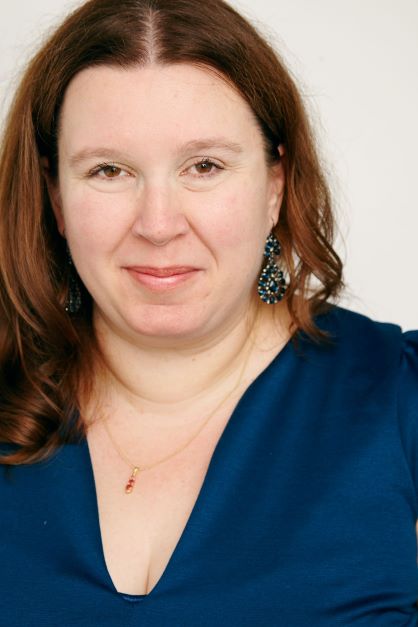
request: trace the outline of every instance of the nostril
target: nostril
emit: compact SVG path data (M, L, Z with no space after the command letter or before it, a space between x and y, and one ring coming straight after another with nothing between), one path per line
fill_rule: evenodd
M156 246L163 246L172 240L179 236L187 233L189 229L189 225L185 216L180 213L167 215L166 211L163 215L155 211L146 211L140 212L132 226L132 232L135 237L140 237L144 238Z
M146 238L155 246L160 247L164 246L170 242L172 238L168 238L163 240L154 240L151 238Z

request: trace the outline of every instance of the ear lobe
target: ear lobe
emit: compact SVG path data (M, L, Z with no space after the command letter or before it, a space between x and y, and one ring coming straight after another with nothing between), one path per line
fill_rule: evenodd
M42 171L47 187L49 197L56 221L59 233L64 237L65 233L65 227L62 209L62 205L58 182L57 179L52 177L48 159L42 156L41 161Z

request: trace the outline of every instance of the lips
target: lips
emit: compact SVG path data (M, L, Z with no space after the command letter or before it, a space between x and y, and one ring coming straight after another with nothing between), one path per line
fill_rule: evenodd
M168 277L187 273L192 272L196 270L196 268L185 266L173 266L160 268L152 267L133 266L128 269L138 273L159 277Z
M152 267L138 266L131 266L126 268L131 277L142 286L154 292L169 290L188 282L198 275L200 270L196 268L187 266Z

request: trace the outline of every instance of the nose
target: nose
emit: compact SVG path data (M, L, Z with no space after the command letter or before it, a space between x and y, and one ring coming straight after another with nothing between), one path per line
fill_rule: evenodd
M132 226L132 232L137 237L143 237L156 246L162 246L179 236L187 233L189 229L189 225L184 212L181 207L181 203L178 194L167 185L161 184L145 185L137 199L135 220Z

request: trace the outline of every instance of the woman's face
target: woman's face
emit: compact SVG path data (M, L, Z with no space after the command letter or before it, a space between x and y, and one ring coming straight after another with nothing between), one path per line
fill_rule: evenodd
M262 136L251 110L242 97L223 81L208 71L184 64L123 69L106 66L87 69L79 73L68 86L62 109L59 139L59 175L57 184L50 184L50 193L60 232L66 237L77 271L95 302L95 321L127 337L198 338L230 324L244 314L256 293L255 285L262 262L265 239L276 222L283 192L282 166L267 167Z

